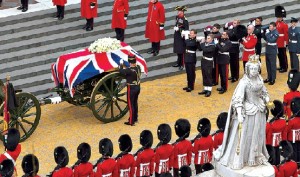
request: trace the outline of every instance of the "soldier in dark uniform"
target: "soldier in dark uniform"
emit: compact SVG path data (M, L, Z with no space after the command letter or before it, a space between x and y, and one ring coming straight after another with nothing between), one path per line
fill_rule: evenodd
M185 39L181 36L182 31L186 31L189 30L189 24L187 19L184 15L184 11L186 11L186 6L178 6L174 9L177 10L178 10L178 14L176 17L176 22L174 28L174 37L173 52L177 54L177 63L172 67L179 67L179 71L183 69L183 62L185 50Z
M14 165L12 161L8 159L7 159L3 161L2 161L0 165L0 176L3 177L12 177L14 173Z
M194 90L194 85L196 76L195 69L197 59L196 56L196 51L199 45L199 42L197 42L196 37L197 31L194 29L190 30L189 39L185 40L186 47L186 51L184 57L184 61L186 69L187 78L188 84L188 86L183 88L183 90L186 90L186 92L192 92L190 91Z
M236 82L239 78L239 48L240 44L239 39L237 36L237 30L238 20L234 20L232 24L232 26L230 30L228 27L228 32L229 40L230 40L232 44L230 50L229 49L230 61L230 67L231 77L228 79L231 80L232 82Z
M263 21L262 17L256 17L255 20L255 28L253 33L255 34L257 38L257 42L255 46L255 51L256 55L259 55L260 58L261 52L262 46L261 41L262 37L262 33L261 30L262 32L261 26L262 28L262 21ZM259 57L260 62L261 60Z
M17 10L21 10L22 12L26 12L28 9L28 0L21 0L21 6L17 8Z
M138 120L138 98L140 91L140 86L141 68L136 63L136 57L131 55L128 56L128 61L130 65L130 67L128 68L124 68L124 66L122 63L120 66L119 72L126 77L127 89L127 101L129 109L130 116L127 122L124 123L124 124L133 126Z
M78 160L73 167L74 171L74 177L79 176L77 177L84 176L92 176L94 175L93 166L89 161L91 156L91 148L89 144L87 143L82 143L78 146L77 151L77 156Z
M37 174L39 170L39 163L38 159L35 155L31 154L26 154L28 155L25 155L22 161L22 168L25 176L28 177L40 177Z
M219 94L222 94L226 92L228 87L228 65L230 61L230 57L229 52L232 45L230 40L229 39L227 32L226 31L222 33L222 35L221 39L217 45L216 43L216 47L218 51L217 62L219 70L221 82L221 87L217 89L219 92Z
M116 161L112 158L111 158L113 154L113 145L110 139L106 138L104 138L99 141L99 152L102 156L97 162L94 166L94 168L96 168L94 176L97 177L101 177L105 176L106 177L111 177L115 176L113 173L116 165Z
M299 70L299 60L297 55L299 55L300 53L300 30L298 26L297 28L298 20L298 19L292 17L291 20L291 27L289 27L288 32L289 39L288 48L290 56L291 65L291 69L295 69Z
M213 60L212 77L212 82L214 86L217 85L218 85L218 81L219 81L218 75L219 71L218 70L218 66L216 61L217 59L218 52L216 49L213 56ZM216 42L215 43L221 39L221 33L219 31L221 27L218 23L217 23L213 25L211 32L212 35L213 33L214 38L212 39Z
M213 59L216 49L213 39L214 39L214 35L213 34L209 34L206 39L206 42L202 41L199 46L200 51L203 51L203 57L201 61L201 68L203 80L203 87L204 87L203 91L198 93L200 95L205 94L206 97L210 97L213 84L213 81L212 74L214 63L214 59Z

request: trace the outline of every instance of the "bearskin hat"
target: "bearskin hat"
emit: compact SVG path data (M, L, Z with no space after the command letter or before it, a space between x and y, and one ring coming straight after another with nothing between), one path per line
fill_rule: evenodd
M236 30L236 36L238 39L242 39L242 38L247 36L248 35L247 28L246 26L242 25L237 25Z
M271 110L272 115L277 118L282 117L284 113L284 107L282 102L278 100L274 100L273 102L274 104L274 108L272 109Z
M39 169L39 162L37 157L33 154L29 154L25 155L22 161L22 168L24 173L30 176L34 176L38 173Z
M153 135L151 131L149 130L143 130L140 135L140 144L145 148L150 148L152 146L153 142Z
M165 172L167 173L163 173L159 176L162 177L173 177L171 173L169 172Z
M217 126L219 129L224 131L225 129L226 124L227 120L228 113L227 112L223 112L219 114L217 118L217 123L216 121Z
M280 152L281 150L281 155L285 158L289 160L289 158L290 160L293 154L293 148L290 142L289 142L285 140L283 141L281 141L279 146Z
M289 88L293 91L296 91L298 89L300 80L300 72L299 74L298 70L294 69L292 69L289 71L287 83Z
M185 165L181 167L180 166L179 172L179 176L182 177L188 177L192 176L192 172L190 167L186 165Z
M119 149L123 152L130 152L132 149L132 145L133 147L131 137L127 134L123 134L125 135L121 135L118 141L119 143Z
M20 141L20 134L19 130L18 130L14 128L9 128L7 133L8 134L4 135L4 145L6 149L10 151L14 151L19 143Z
M105 139L101 139L99 143L99 153L103 155L103 156L107 156L111 157L113 154L113 144L111 140L107 138L103 138Z
M201 118L198 122L197 128L198 132L202 134L203 137L206 137L210 134L211 126L210 120L206 118Z
M275 9L275 17L284 17L285 19L286 15L286 12L283 6L276 6Z
M59 146L55 148L54 151L54 156L55 162L61 166L62 167L64 167L68 165L69 161L69 157L68 152L64 146Z
M172 135L171 127L167 124L161 124L158 126L157 133L158 139L163 143L161 144L166 144L170 142Z
M13 175L14 171L14 165L12 161L8 159L7 159L3 161L2 161L0 165L0 175L3 177L11 177Z
M82 160L80 161L84 163L88 162L91 156L91 148L89 144L87 143L82 143L78 146L77 151L77 158L80 160Z
M300 97L296 97L294 98L293 98L291 102L291 107L290 105L291 109L291 110L293 114L293 116L295 116L299 117L300 115Z
M214 169L214 166L210 163L206 163L202 165L201 172L204 172L209 171Z
M191 127L190 122L186 119L180 118L182 119L178 119L175 124L175 131L177 136L182 138L186 138L189 137Z

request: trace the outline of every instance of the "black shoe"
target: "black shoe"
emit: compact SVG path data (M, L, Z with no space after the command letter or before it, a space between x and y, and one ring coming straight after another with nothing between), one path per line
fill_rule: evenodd
M81 28L85 30L86 30L87 26L86 25Z
M59 17L58 19L60 22L63 18L64 17Z
M153 56L157 56L159 53L160 52L156 51L153 53Z
M199 95L203 95L207 93L209 91L205 90L201 91L203 92L198 92Z
M266 79L262 82L267 83L270 81L267 79Z
M29 8L24 8L23 7L22 12L26 12L28 9Z
M194 89L189 88L187 88L186 92L190 92Z
M90 27L88 27L87 26L86 31L92 31L94 29Z
M283 73L287 72L287 69L283 69L279 70L279 73Z
M233 78L234 77L229 77L228 80L232 80Z
M178 64L174 64L176 65L172 65L172 67L180 67L180 65Z
M211 95L211 91L207 91L205 95L205 97L209 97Z
M275 83L275 79L274 81L270 81L269 84L270 85L274 85Z
M150 49L146 52L149 54L155 53L154 52L154 50L152 49Z
M231 80L232 84L233 83L237 81L237 79L233 78Z
M222 94L226 92L228 90L223 89L219 91L219 94Z
M282 70L282 68L278 68L275 70Z
M20 6L16 9L19 10L23 10L23 6Z
M183 90L187 90L188 88L189 87L184 87Z
M124 122L125 125L129 125L134 126L135 124L136 123L130 124L130 122Z
M218 83L214 83L211 85L215 86L219 84Z
M219 91L223 90L223 88L217 88L217 91Z
M179 70L183 70L183 68L185 67L181 66L180 65Z

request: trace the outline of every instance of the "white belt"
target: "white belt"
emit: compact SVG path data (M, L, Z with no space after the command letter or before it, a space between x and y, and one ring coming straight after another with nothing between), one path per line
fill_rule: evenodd
M150 167L149 169L150 163L141 163L140 166L140 177L145 176L150 176Z
M244 51L254 51L255 49L256 48L248 49L244 48Z
M204 158L203 163L208 163L209 162L208 153L209 149L205 150L199 150L198 153L198 164L200 164L202 156L202 153Z
M102 177L111 177L112 175L112 173L107 173L109 174L102 175Z
M269 45L274 46L278 44L276 43L267 43L267 45Z
M196 53L196 51L188 50L186 50L186 53Z
M297 43L297 41L295 40L289 40L289 42L293 43Z
M237 41L231 41L232 44L239 44L239 42Z
M178 160L178 169L185 165L187 165L187 154L179 154L178 156L177 154Z
M217 53L225 55L229 55L229 52L220 52L220 51Z
M297 130L292 130L293 134L293 143L295 143L295 142L300 140L300 129L295 129Z
M169 158L167 159L161 159L159 163L159 167L158 174L164 173L169 171L169 167L168 164Z
M15 161L11 156L11 155L6 152L4 154L7 158L8 159L12 161L14 165L15 166L16 166L16 162Z
M209 58L210 57L204 57L204 59L211 61L213 61L213 57Z
M272 146L278 146L280 142L282 139L281 137L281 133L272 133Z
M284 34L279 34L280 37L284 36Z
M129 176L130 168L130 167L126 169L121 169L120 172L120 177L129 177L130 175Z

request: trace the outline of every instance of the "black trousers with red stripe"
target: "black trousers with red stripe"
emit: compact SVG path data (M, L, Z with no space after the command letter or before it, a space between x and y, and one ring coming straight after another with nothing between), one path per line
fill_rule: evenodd
M228 64L218 64L219 71L221 83L221 88L225 90L227 90L228 86Z
M280 68L286 70L288 69L288 62L286 52L286 48L284 47L282 48L278 48L278 56Z
M128 85L127 88L127 102L129 110L129 118L128 122L131 124L133 124L138 121L138 98L140 91L140 86L138 85Z

